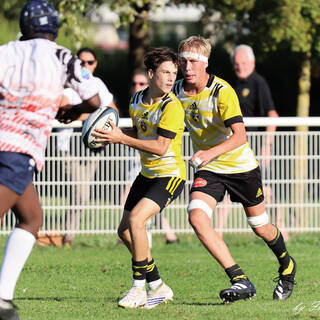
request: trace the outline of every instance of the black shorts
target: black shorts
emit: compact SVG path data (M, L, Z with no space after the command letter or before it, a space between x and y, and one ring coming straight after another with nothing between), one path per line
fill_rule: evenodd
M263 201L264 199L260 168L258 167L248 172L232 174L224 174L216 173L204 170L199 170L195 175L193 184L191 188L190 193L198 191L205 193L215 198L218 202L222 201L226 191L230 194L231 201L241 203L245 207L255 206Z
M158 204L161 211L170 203L179 196L183 189L185 182L183 179L176 177L150 178L146 178L140 173L135 180L131 188L125 204L124 209L130 212L142 198L147 198L152 200Z

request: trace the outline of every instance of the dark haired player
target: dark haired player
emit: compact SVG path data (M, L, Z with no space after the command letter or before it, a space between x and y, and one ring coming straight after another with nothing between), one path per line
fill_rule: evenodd
M181 146L184 127L184 114L181 104L170 90L177 76L178 62L177 54L166 48L158 48L145 55L144 62L149 76L150 84L148 88L138 92L132 97L129 110L134 127L131 131L124 131L113 126L113 130L108 132L101 130L97 133L100 142L119 143L135 148L139 150L142 169L132 186L124 207L124 212L118 231L119 236L126 245L132 255L133 282L132 287L118 303L119 307L134 308L144 306L149 309L153 308L162 303L172 299L174 293L160 278L157 267L152 257L148 243L146 229L146 224L150 218L160 212L180 194L183 188L186 177L185 165L181 153ZM147 280L150 289L147 293L145 286Z

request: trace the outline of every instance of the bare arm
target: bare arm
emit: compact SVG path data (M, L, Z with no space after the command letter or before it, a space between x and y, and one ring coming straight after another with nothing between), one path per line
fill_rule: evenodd
M274 137L274 132L275 134L276 130L277 127L273 125L266 127L267 136L266 134L265 145L272 145ZM275 110L270 110L268 113L268 117L277 118L279 117L278 112Z
M126 128L122 129L122 131L125 135L135 138L137 138L137 131L133 128Z
M262 159L261 160L261 166L264 167L268 167L271 159L272 147L273 142L277 126L272 125L271 126L267 126L266 130L266 134L264 144L262 147L261 152ZM268 117L276 118L280 117L279 116L276 110L271 110L269 111L268 112Z
M91 113L82 113L77 120L84 121L87 119L90 114ZM119 111L115 103L113 102L115 101L110 101L112 102L108 105L111 107L116 110L116 111L119 115Z
M65 104L67 99L62 98L61 105L61 106L58 113L56 117L59 121L65 123L69 123L79 118L82 113L91 113L97 109L100 105L100 99L98 94L97 94L86 100L84 100L81 104L73 106L69 104Z
M242 122L238 122L231 125L231 127L233 134L231 137L220 144L211 148L207 150L200 150L194 154L190 161L194 161L195 158L199 158L203 163L198 167L203 167L213 159L232 150L237 148L246 143L246 132L244 124Z
M125 133L119 128L114 125L114 123L110 122L112 129L111 131L97 130L95 134L97 137L96 142L115 143L120 143L134 148L143 151L162 156L166 153L170 144L171 139L158 135L156 140L144 140L138 139ZM132 134L132 131L127 133Z

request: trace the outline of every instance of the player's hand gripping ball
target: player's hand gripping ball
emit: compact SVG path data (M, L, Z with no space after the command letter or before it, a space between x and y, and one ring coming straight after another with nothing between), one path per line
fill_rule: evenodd
M89 116L86 120L83 125L82 132L82 139L86 147L93 148L99 148L105 145L105 143L98 142L94 141L96 137L95 138L94 131L100 129L108 131L112 130L112 128L108 121L112 121L118 127L119 118L118 114L115 109L107 106L105 107L100 107Z

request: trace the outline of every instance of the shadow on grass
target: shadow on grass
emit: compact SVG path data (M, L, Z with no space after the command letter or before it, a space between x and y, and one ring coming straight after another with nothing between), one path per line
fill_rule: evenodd
M51 301L62 302L69 301L88 302L96 302L98 303L103 301L104 302L108 302L117 303L119 298L108 298L106 297L102 299L100 298L95 299L91 298L92 299L88 298L73 297L67 296L69 297L19 297L21 298L18 297L13 300L18 301Z
M192 302L175 302L175 305L179 305L196 306L227 306L231 304L227 304L227 305L221 302L217 303L208 303L194 302L190 303Z

